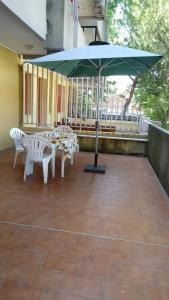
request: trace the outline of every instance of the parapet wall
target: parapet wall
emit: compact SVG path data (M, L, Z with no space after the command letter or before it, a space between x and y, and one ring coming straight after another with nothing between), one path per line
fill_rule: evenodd
M137 135L130 135L124 134L120 135L104 134L106 135L99 136L99 152L102 153L116 154L137 155L146 156L147 154L147 143L148 141L146 137L144 137ZM96 141L95 139L95 135L87 134L78 134L78 138L81 152L82 151L86 151L93 152L95 151L95 145Z
M151 124L149 126L149 131L148 135L149 139L148 148L148 157L151 164L156 173L159 178L160 181L169 196L169 132L155 125Z

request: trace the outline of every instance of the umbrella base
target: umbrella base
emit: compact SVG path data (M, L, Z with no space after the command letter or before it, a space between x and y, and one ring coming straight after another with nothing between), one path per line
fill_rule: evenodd
M89 164L85 166L84 171L87 172L100 173L105 174L106 170L106 166L104 165L95 165L97 166L90 164Z

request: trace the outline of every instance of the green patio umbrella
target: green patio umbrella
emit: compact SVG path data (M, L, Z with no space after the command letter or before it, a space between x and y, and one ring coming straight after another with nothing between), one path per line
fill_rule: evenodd
M101 76L124 75L132 75L137 76L142 74L150 68L155 63L163 57L163 56L148 52L120 46L116 45L110 45L108 42L97 42L93 42L88 46L76 48L44 56L30 61L30 63L37 65L62 74L68 77L98 77L98 97L96 107L96 145L95 156L93 165L88 165L85 167L85 171L100 173L105 173L106 166L98 165L98 143L99 121L99 110L100 88L100 84Z

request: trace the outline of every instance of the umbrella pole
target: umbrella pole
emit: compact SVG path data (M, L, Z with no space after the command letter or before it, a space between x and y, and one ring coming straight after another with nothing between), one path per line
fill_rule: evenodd
M101 76L100 72L101 74L101 69L99 69L98 85L97 88L97 95L96 110L96 121L95 125L96 129L96 144L95 151L94 166L97 167L98 163L98 142L99 126L99 109L100 93L100 88Z
M104 165L98 165L98 148L99 136L98 138L99 132L99 108L100 92L101 74L102 68L99 68L98 84L97 89L97 94L96 111L96 124L95 122L96 130L96 146L95 150L94 165L93 165L90 164L86 165L84 170L87 172L100 173L105 173L106 171L106 166Z

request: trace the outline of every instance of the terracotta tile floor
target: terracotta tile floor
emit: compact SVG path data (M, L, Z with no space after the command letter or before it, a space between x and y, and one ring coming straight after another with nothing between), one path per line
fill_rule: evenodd
M93 155L89 153L79 153L76 158L73 167L66 163L65 178L60 178L60 157L57 158L57 171L56 178L52 180L50 171L48 184L44 186L40 166L35 166L34 175L25 182L23 180L23 169L22 160L20 159L15 170L12 167L13 153L11 149L0 154L0 300L113 300L138 300L142 299L163 300L169 300L169 202L154 173L146 158L139 157L108 155L100 155L99 162L107 164L107 171L105 175L98 174L84 173L83 169L85 164L92 161Z

